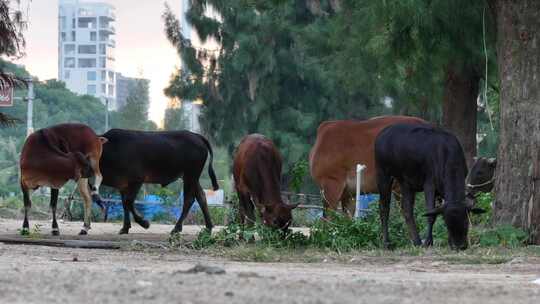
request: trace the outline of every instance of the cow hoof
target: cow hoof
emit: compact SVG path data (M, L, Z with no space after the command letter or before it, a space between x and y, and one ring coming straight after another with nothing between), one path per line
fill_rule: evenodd
M422 245L424 246L422 247L428 248L433 246L433 241L431 240L425 240Z
M80 230L79 235L87 235L88 233L85 229L81 229L81 232Z
M144 229L148 229L150 226L150 225L149 221L145 220L143 220L139 223Z
M129 232L129 228L121 228L119 232L120 235L124 234L128 234Z
M20 230L20 234L26 236L30 234L29 232L29 228L23 228Z
M59 230L55 229L57 230L52 230L52 232L51 232L53 236L59 236L60 234Z

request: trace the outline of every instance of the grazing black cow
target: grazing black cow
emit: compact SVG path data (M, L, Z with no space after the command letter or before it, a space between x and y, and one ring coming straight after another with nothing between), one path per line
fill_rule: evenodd
M442 214L447 227L449 245L456 249L465 249L468 245L467 239L469 224L469 212L480 213L485 211L478 208L473 208L466 204L465 189L465 180L467 173L467 166L462 148L457 138L452 134L441 129L429 125L407 124L397 124L385 128L378 136L375 143L375 153L377 177L377 182L380 194L380 215L385 249L389 247L388 222L390 207L392 180L396 179L400 184L402 195L402 210L408 227L409 233L414 245L421 245L413 213L416 193L423 191L425 196L428 220L428 229L425 245L430 247L433 243L432 228L438 214ZM435 208L435 201L437 197L443 198L444 202L442 206Z
M497 163L496 158L487 158L481 157L474 159L475 161L471 169L467 178L466 184L467 196L472 199L476 197L478 193L483 192L489 192L493 189L494 183L494 175Z
M134 201L141 187L145 183L160 184L164 187L180 178L183 178L184 190L184 201L182 213L171 233L182 232L182 223L196 198L201 208L208 230L213 227L209 213L204 191L200 185L199 180L209 153L210 159L208 170L214 190L219 188L212 165L213 153L210 145L206 138L198 134L186 131L149 132L117 129L113 129L101 135L109 140L104 147L100 165L103 176L103 185L109 186L119 190L122 198L124 213L124 222L119 234L127 234L131 226L129 213L132 213L135 221L145 228L149 228L149 223L134 209Z

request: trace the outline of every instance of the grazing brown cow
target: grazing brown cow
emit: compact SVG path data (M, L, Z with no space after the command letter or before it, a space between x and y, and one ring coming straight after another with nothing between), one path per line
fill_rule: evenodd
M59 190L70 179L77 181L79 190L84 200L84 226L80 234L86 234L90 226L91 206L92 202L88 186L88 178L95 175L97 188L102 179L99 169L99 162L102 151L102 145L108 140L97 136L91 128L85 125L72 123L73 124L61 124L38 130L27 138L22 149L20 160L21 178L21 188L23 193L25 208L25 216L23 224L23 232L27 232L29 227L27 216L31 203L29 190L33 190L45 186L51 188L51 207L53 215L52 231L53 235L58 235L59 231L56 219L56 207Z
M254 207L258 209L264 224L271 227L287 230L292 218L291 211L298 205L290 205L283 202L280 191L280 186L282 163L282 159L277 149L274 145L272 141L260 134L252 134L243 138L237 150L234 160L233 170L235 187L239 197L240 224L244 226L246 217L250 226L255 222Z
M323 122L318 128L316 142L310 152L309 164L311 176L318 185L325 200L325 209L335 210L341 200L343 212L351 218L355 212L354 200L356 188L356 164L364 164L367 168L363 171L361 189L363 193L378 193L376 178L374 151L374 145L377 135L386 127L396 123L414 123L423 124L428 122L418 118L405 116L382 116L363 121L344 120Z

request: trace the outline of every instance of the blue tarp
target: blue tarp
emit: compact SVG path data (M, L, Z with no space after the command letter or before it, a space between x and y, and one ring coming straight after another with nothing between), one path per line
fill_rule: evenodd
M164 205L160 197L156 195L149 195L145 196L144 201L135 203L135 208L143 215L145 219L152 220L157 216L161 216L165 213L174 218L179 218L180 216L183 204L183 194L181 194L176 202L171 206ZM108 208L108 216L110 219L123 218L123 207L121 203L114 202L104 199L104 201ZM196 199L189 212L195 212L200 208ZM111 196L109 199L120 200L120 196Z

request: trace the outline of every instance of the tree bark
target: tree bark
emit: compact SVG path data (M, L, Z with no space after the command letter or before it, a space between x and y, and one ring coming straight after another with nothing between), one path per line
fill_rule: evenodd
M451 62L446 68L446 76L444 90L442 121L443 127L457 136L463 148L469 168L471 167L473 159L476 155L477 149L476 141L477 123L477 99L479 92L479 83L480 77L473 68L458 68Z
M495 188L496 198L494 204L494 224L511 224L529 232L531 243L540 244L540 87L540 0L509 1L505 0L493 0L497 23L497 42L498 64L501 93L500 119L501 125Z

